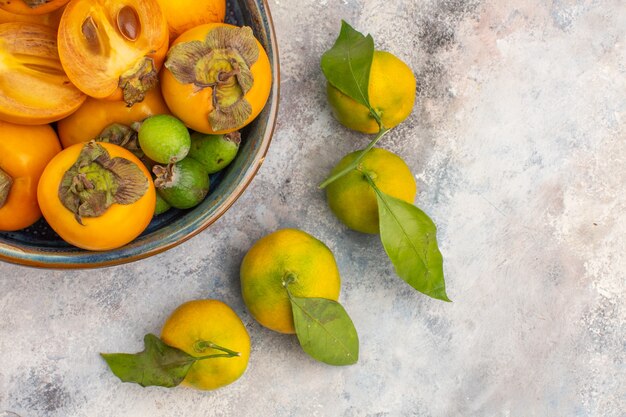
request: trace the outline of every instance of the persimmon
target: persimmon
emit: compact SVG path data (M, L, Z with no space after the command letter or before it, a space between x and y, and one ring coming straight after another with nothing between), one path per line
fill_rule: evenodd
M66 242L87 250L108 250L120 247L130 242L145 230L153 216L156 204L156 193L149 171L131 152L119 146L108 143L97 143L92 141L86 144L77 144L66 149L54 157L46 167L39 181L37 196L42 213L49 224Z
M56 134L50 125L32 126L18 125L6 122L0 121L0 231L15 231L30 226L42 216L37 201L37 187L39 179L49 161L62 150Z
M45 1L39 0L0 0L0 8L11 13L25 15L40 15L49 13L59 9L69 2L69 0L49 0Z
M168 24L170 39L172 41L187 30L202 24L224 22L226 10L226 0L179 0L175 1L169 0L158 0L159 3L166 17Z
M38 15L27 15L12 13L0 8L0 24L5 23L24 22L40 24L57 29L64 9L62 6L61 8L49 13Z
M56 32L51 28L33 23L16 22L0 24L0 120L21 124L46 124L63 118L75 111L87 97L72 84L62 68L57 51Z
M266 52L255 37L250 27L237 27L222 23L213 23L196 27L180 35L170 48L161 76L161 87L164 99L173 114L194 130L209 134L221 134L235 131L250 123L262 110L269 96L272 80L271 66Z
M102 133L104 129L114 124L120 124L129 126L135 122L139 122L150 116L170 113L161 95L160 89L155 88L147 92L144 100L129 107L122 101L113 101L100 99L88 98L79 109L68 117L58 122L57 127L59 137L64 148L79 143L87 142L94 139Z
M94 98L105 98L110 97L122 99L129 105L142 101L147 91L155 87L158 80L157 74L163 62L169 44L167 22L157 0L73 0L67 5L59 26L58 39L59 56L69 78L81 91Z

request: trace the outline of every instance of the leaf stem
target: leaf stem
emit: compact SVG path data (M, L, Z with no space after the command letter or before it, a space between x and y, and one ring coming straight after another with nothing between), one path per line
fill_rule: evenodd
M323 189L336 180L342 177L351 171L355 169L366 154L391 130L386 128L379 122L379 124L381 127L379 131L373 140L369 143L367 147L360 152L352 163L344 169L337 173L329 177L319 185L319 189Z
M384 128L381 116L380 115L369 103L369 100L367 106L370 113L377 123L379 127L380 130L383 130Z
M194 343L194 350L198 352L202 352L208 349L213 349L221 351L226 353L220 354L215 354L197 357L195 357L195 360L201 360L220 357L236 357L241 356L241 353L229 349L216 344L210 341L199 340Z
M386 210L390 213L393 218L395 222L403 233L407 241L410 242L411 247L417 254L418 250L413 241L405 229L401 222L393 211L389 206L383 194L368 173L364 171L359 168L356 169L362 173L369 184L375 192L379 197L382 202L385 206ZM420 257L418 257L424 269L428 272L428 267L425 261Z
M291 294L288 288L288 286L296 282L297 278L297 275L292 272L287 271L289 272L286 272L283 278L282 283L283 287L286 289L289 296L291 299Z
M378 195L380 196L381 194L380 190L376 185L374 181L367 172L363 171L360 167L357 167L356 169L363 174L365 178L369 184Z

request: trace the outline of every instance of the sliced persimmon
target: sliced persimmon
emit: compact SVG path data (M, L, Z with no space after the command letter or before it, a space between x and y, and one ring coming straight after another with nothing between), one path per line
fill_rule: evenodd
M58 37L60 59L70 80L82 91L95 98L106 98L112 96L121 96L128 105L142 101L147 91L155 86L158 80L157 73L161 66L168 47L168 31L166 19L159 6L157 0L73 0L67 6L60 22Z
M12 13L0 8L0 23L6 23L25 22L45 25L57 29L64 9L62 7L54 11L46 14L36 15L27 15Z
M68 0L0 0L0 8L8 12L24 15L37 15L46 14L59 9L70 1Z
M59 59L56 43L56 32L51 28L36 24L20 22L0 24L0 120L18 124L32 125L49 123L63 118L75 111L87 97L73 85L65 73Z

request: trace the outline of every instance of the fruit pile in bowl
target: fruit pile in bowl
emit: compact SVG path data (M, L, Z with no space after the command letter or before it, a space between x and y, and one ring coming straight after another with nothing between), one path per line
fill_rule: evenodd
M266 0L96 0L54 0L46 2L26 0L0 0L0 259L31 266L61 268L75 268L113 265L144 258L172 247L197 234L221 216L244 191L262 163L270 143L278 106L278 60L276 40Z

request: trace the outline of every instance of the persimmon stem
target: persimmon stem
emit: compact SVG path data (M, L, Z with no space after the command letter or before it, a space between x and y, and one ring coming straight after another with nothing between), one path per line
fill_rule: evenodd
M204 356L196 357L196 360L201 360L222 357L226 357L228 358L241 356L241 353L229 349L218 345L210 341L199 340L194 343L194 350L199 353L203 352L208 349L212 349L219 350L225 353L219 354L213 354Z
M13 178L7 173L0 168L0 208L2 208L6 202L8 198L13 182Z
M329 177L320 184L318 188L323 189L333 182L347 174L353 170L356 169L362 159L390 130L381 125L381 127L379 131L373 140L369 143L367 147L362 150L357 156L353 162L345 168L339 172Z

